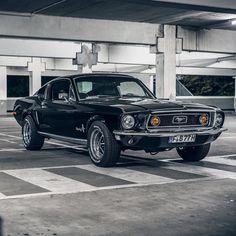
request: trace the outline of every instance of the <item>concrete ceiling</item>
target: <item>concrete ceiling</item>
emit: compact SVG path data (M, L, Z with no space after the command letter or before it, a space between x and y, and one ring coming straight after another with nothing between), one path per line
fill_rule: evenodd
M8 0L0 2L0 14L40 14L60 16L74 17L100 19L119 20L139 22L160 23L181 25L184 26L200 28L212 28L236 30L236 25L231 25L231 20L236 18L236 0L230 0L221 1L217 0L213 1L207 0L203 1L199 0L178 0L174 1L170 0L164 0L160 1L154 0L87 0L43 0L39 1L31 0Z

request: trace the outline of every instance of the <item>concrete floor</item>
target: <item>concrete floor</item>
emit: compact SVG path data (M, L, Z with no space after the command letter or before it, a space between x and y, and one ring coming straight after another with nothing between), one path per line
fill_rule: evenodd
M213 143L209 156L200 163L182 163L175 150L159 154L153 157L141 152L133 152L129 151L124 153L117 167L107 169L94 167L90 162L87 152L76 146L53 140L48 141L41 151L32 152L24 150L20 136L20 129L12 118L0 117L0 230L0 236L33 235L67 235L71 236L90 235L212 235L236 235L236 116L228 114L225 126L230 129Z

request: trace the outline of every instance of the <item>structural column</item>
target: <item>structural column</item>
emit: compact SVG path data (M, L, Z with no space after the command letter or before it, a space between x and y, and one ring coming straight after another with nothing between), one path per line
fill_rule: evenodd
M41 86L41 72L45 70L44 65L45 64L41 63L41 59L39 58L32 58L32 61L28 63L28 71L30 72L29 87L29 91L30 95L33 95Z
M6 67L2 66L0 66L0 115L5 114L6 114L7 110L7 71Z
M157 97L169 99L175 99L176 97L176 26L164 25L164 32L163 30L164 37L162 38L158 38L157 41L157 46L156 67L156 84L157 82L156 93Z

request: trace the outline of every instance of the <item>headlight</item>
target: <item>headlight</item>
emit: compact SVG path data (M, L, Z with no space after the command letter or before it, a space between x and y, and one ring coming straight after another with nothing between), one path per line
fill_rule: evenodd
M135 120L133 116L129 115L125 115L125 117L124 115L121 122L124 129L129 129L133 128L135 124Z
M215 127L220 128L218 127L222 127L224 120L223 115L221 113L217 113L216 116Z
M209 124L208 123L208 115L206 114L202 114L199 118L199 120L200 124L205 125Z

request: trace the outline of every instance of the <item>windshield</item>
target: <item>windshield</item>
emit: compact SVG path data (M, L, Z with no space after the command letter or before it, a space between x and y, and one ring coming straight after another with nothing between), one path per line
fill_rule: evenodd
M101 76L98 76L94 77L83 77L75 79L75 83L79 94L80 99L88 99L96 97L108 97L106 96L115 97L136 97L149 98L153 98L152 94L148 91L148 90L142 83L135 79L123 77L105 76L107 77Z

